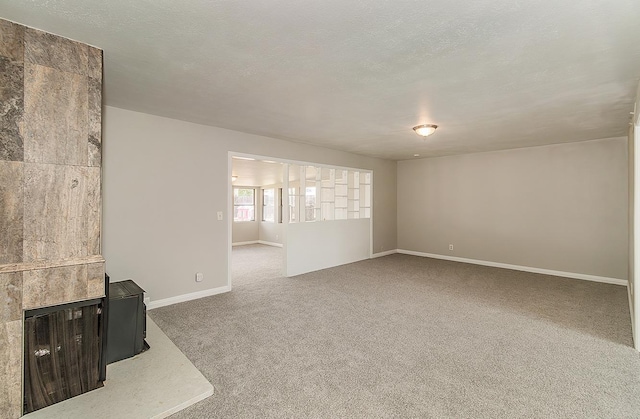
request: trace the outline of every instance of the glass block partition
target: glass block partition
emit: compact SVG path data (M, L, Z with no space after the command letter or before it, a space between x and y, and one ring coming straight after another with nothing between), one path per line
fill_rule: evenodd
M289 182L288 197L289 223L319 221L327 221L366 218L371 218L371 200L372 172L311 165L310 166L291 164L289 168Z

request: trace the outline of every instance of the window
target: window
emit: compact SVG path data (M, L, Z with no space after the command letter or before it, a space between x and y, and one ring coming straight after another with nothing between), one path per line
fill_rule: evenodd
M263 206L262 217L262 221L271 222L275 222L275 189L262 189Z
M288 195L289 205L289 222L292 223L298 222L298 218L297 203L299 198L298 193L298 187L290 187Z
M316 186L307 186L305 189L305 221L316 221ZM308 185L311 182L307 182Z
M255 193L254 189L248 188L234 188L234 222L255 221Z
M360 200L359 204L360 212L359 218L370 218L371 216L371 173L361 172L359 177L360 183Z

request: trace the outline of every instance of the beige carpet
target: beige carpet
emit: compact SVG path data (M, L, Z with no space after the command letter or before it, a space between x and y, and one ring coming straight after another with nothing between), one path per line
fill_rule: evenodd
M393 255L290 278L269 279L241 286L228 293L153 310L150 315L214 386L215 395L174 415L178 418L319 417L530 418L640 418L640 356L631 346L631 334L626 287L401 255Z
M259 244L235 246L232 249L232 287L249 284L267 279L281 277L283 274L284 261L283 248Z

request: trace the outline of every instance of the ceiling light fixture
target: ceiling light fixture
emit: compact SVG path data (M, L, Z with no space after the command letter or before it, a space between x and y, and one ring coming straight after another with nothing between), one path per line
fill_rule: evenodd
M417 134L421 136L426 137L434 133L438 126L433 124L422 124L424 125L420 125L413 127L413 129Z

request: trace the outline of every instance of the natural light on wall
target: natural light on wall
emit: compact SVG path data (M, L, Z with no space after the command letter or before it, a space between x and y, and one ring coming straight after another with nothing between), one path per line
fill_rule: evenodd
M345 169L338 169L325 167L290 165L289 170L289 195L288 202L290 223L316 221L324 221L367 218L371 218L371 173Z

